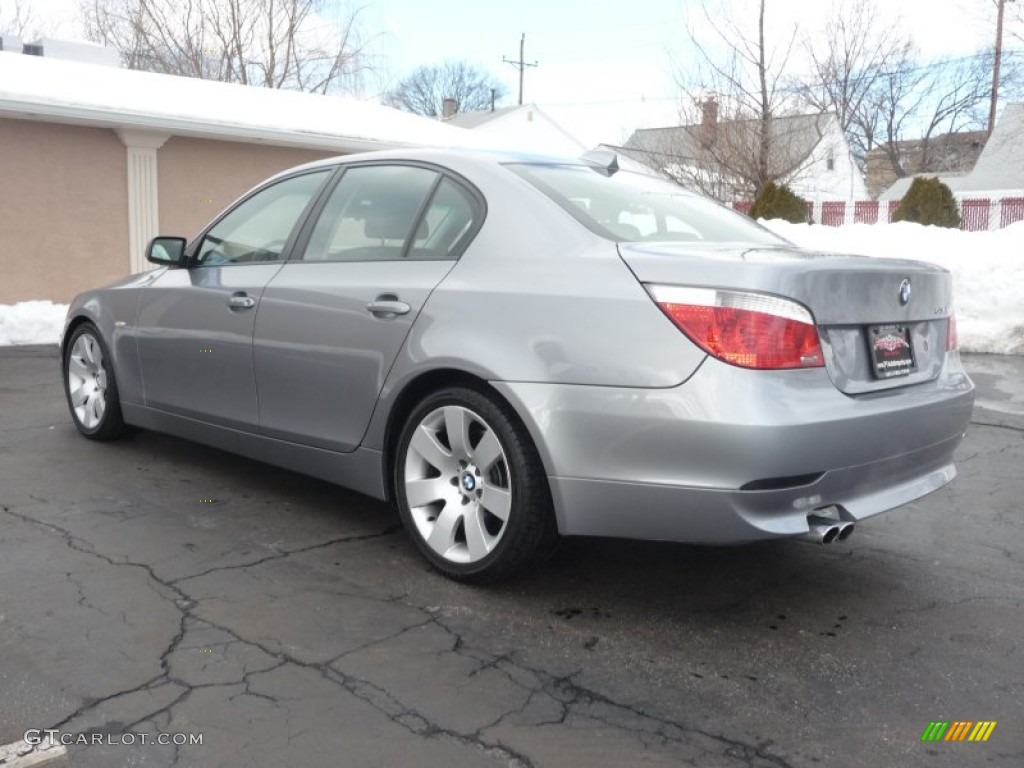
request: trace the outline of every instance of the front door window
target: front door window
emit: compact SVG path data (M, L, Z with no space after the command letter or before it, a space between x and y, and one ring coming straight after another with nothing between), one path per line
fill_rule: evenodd
M214 225L204 237L197 254L197 265L204 266L282 261L283 250L298 220L329 174L328 169L285 179L259 192L241 203Z

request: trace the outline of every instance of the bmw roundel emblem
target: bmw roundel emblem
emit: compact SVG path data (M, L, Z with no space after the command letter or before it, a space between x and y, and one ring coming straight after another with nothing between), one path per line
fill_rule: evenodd
M909 303L911 296L911 283L908 277L901 282L899 289L899 303L904 306Z

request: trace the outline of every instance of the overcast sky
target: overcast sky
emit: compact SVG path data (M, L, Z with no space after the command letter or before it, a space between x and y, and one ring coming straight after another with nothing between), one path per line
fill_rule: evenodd
M545 106L588 144L598 140L617 142L634 127L672 121L676 108L672 66L685 66L685 14L700 5L693 0L517 0L499 3L476 0L371 0L365 3L361 18L378 61L381 86L419 66L449 59L466 59L490 71L508 85L506 104L516 103L518 70L501 59L518 59L520 34L526 33L526 60L540 65L526 71L525 100ZM994 37L994 0L883 0L890 22L912 32L925 57L969 54L992 44ZM830 9L829 0L773 0L768 7L772 30L783 35L799 22L808 34L820 28ZM76 0L21 0L61 37L77 37ZM704 0L715 14L753 13L754 0ZM0 9L12 6L12 0L0 0Z

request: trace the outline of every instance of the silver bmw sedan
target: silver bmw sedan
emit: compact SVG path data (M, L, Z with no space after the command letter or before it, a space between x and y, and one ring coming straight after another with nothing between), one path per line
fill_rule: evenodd
M614 156L561 159L480 152L419 150L352 155L313 163L279 174L246 194L193 239L157 237L146 254L157 269L78 296L69 309L62 344L65 388L73 422L85 437L107 441L136 426L166 432L331 481L395 504L415 545L436 568L454 578L481 582L506 577L544 558L562 534L727 544L793 536L829 543L846 538L862 520L919 498L954 479L953 454L969 421L974 387L959 363L949 273L927 263L805 252L725 207L664 180L619 169Z

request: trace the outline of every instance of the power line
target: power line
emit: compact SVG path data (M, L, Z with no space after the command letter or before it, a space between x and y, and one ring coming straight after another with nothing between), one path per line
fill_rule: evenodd
M871 70L861 73L850 73L848 77L837 77L833 79L820 78L822 73L811 73L794 79L800 82L811 82L814 86L825 85L835 85L845 81L851 84L884 77L904 76L936 70L947 69L958 64L974 61L980 61L993 56L991 50L957 57L936 60L926 63L890 69ZM1002 50L1002 59L1024 59L1024 50Z

